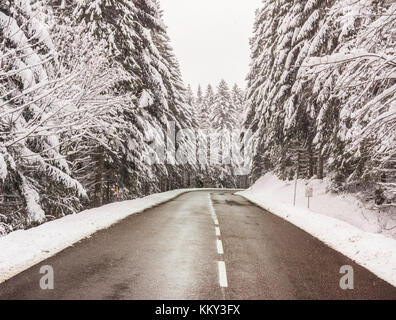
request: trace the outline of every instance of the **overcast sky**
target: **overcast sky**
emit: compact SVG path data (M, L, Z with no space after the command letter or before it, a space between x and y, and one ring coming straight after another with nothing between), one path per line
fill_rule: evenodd
M164 12L164 17L175 53L180 63L183 77L186 84L191 84L194 92L200 83L204 89L209 82L217 86L218 82L223 78L231 84L236 83L245 88L245 78L249 70L250 54L249 39L252 35L255 14L255 10L261 6L262 0L160 0L161 6Z

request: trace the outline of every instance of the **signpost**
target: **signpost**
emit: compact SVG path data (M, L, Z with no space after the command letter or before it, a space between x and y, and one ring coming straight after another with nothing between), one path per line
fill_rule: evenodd
M312 177L313 173L313 163L315 155L312 155L312 152L310 150L296 146L296 147L288 149L294 153L293 158L296 167L295 170L294 193L293 196L293 206L296 206L297 189L298 185L298 179L303 178L308 178ZM308 199L308 209L309 207L310 198L313 197L313 188L308 186L305 195Z
M313 197L313 188L311 186L307 186L305 192L305 197L307 197L308 201L308 210L310 206L310 198Z

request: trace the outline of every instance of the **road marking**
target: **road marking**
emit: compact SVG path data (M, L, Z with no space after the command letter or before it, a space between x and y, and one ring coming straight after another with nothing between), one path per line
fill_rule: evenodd
M220 286L225 288L228 287L228 284L226 270L225 262L223 261L218 261L219 279Z
M214 207L213 208L213 204L211 199L211 195L212 194L208 193L209 206L209 210L213 220L215 223L216 225L217 218Z
M217 248L218 254L224 254L223 245L222 246L222 241L218 239L217 242Z
M223 261L218 261L219 283L221 288L226 288L229 286L228 285L225 262ZM219 223L213 204L211 197L211 196L210 192L208 195L209 205L209 210L212 218L215 225L216 236L219 237L221 236L220 228L219 227ZM223 240L217 239L216 244L217 242L217 250L218 254L223 255L224 251L222 241ZM222 289L223 295L223 299L224 297L224 291Z

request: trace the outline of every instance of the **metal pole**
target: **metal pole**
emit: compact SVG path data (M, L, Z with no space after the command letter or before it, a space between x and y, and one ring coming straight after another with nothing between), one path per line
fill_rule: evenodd
M299 164L300 156L298 152L297 161L296 176L295 180L294 193L293 206L297 205L296 204L296 197L297 185L299 173Z
M294 193L293 206L295 206L296 202L296 197L297 183L297 173L296 176L294 189Z

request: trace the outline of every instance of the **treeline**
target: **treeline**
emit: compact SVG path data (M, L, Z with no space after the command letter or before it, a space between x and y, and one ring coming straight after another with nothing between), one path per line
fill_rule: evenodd
M195 186L189 177L198 175L202 168L191 162L181 166L153 160L156 154L151 147L154 141L166 141L168 149L173 142L165 138L171 122L177 130L197 127L193 106L187 102L187 91L182 81L177 60L173 53L157 0L48 0L22 0L18 1L0 1L0 235L19 228L25 228L87 208L115 201L117 185L121 200L181 187Z
M243 129L242 124L243 115L245 110L245 92L236 83L231 88L225 80L221 80L215 88L211 83L204 91L200 84L196 93L194 93L189 85L188 90L187 101L193 106L194 116L199 125L199 130L203 131L208 157L207 155L208 169L202 179L206 187L235 188L245 188L249 185L247 179L249 172L249 168L245 165L250 156L241 150L243 146L240 142L240 136Z
M251 40L252 62L248 78L247 101L248 110L244 127L253 130L254 155L252 175L255 179L268 170L276 171L284 179L292 178L296 175L298 154L307 162L299 165L307 168L301 176L307 178L329 176L333 182L333 190L370 191L376 188L376 203L385 206L395 206L396 180L396 7L395 1L379 0L360 1L350 0L267 0L256 14L254 36Z

